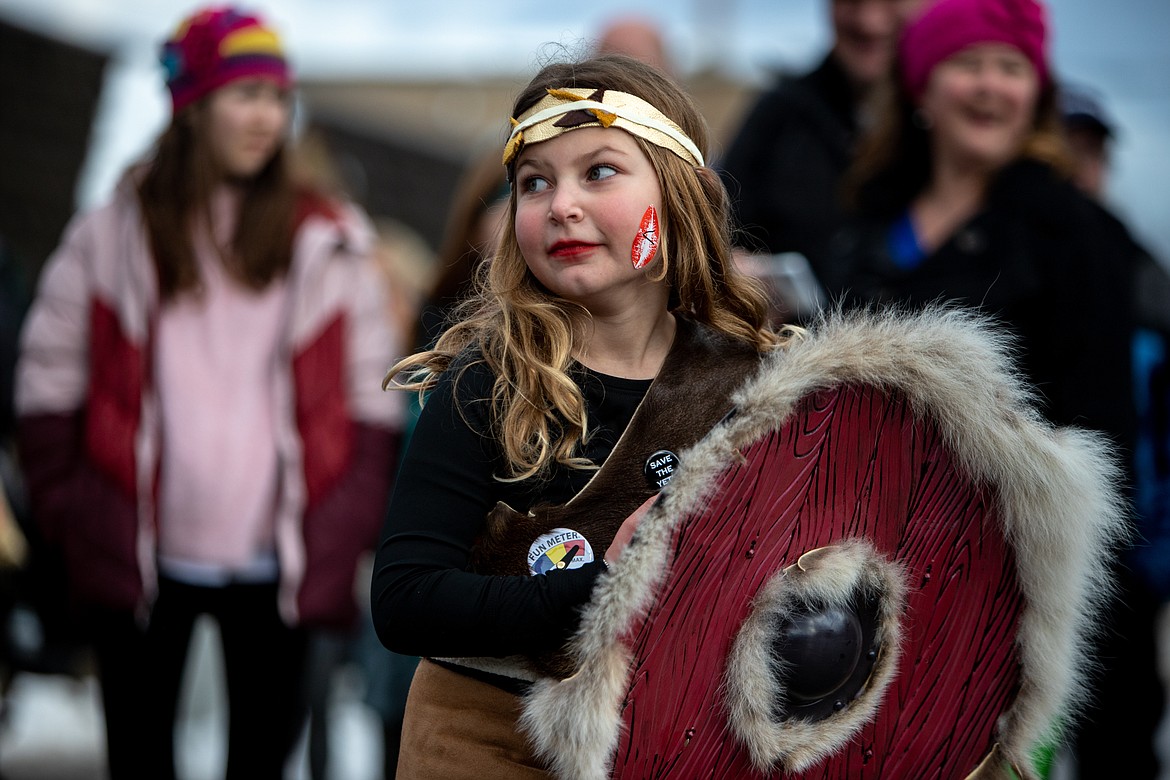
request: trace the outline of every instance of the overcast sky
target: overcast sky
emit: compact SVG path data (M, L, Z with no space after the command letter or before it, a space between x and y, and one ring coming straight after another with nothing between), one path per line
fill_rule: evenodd
M280 30L299 73L312 79L330 76L387 77L452 76L490 72L527 76L547 43L580 46L590 40L608 19L622 12L634 12L659 22L683 74L702 66L713 66L760 79L771 69L806 67L816 59L828 41L826 0L513 0L256 0L240 0L240 5L257 10ZM1121 127L1110 199L1113 206L1166 262L1170 257L1170 0L1047 0L1053 27L1052 56L1059 75L1097 89ZM112 60L78 201L83 208L104 198L124 165L142 153L168 118L168 104L154 56L159 39L198 4L187 0L0 0L0 19L111 54Z

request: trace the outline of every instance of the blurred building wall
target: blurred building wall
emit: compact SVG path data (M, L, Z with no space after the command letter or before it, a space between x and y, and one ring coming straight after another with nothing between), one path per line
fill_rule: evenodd
M447 217L447 209L466 162L460 149L442 149L404 134L395 128L375 128L343 116L313 112L306 140L321 144L332 169L332 176L346 193L376 219L388 219L413 229L433 251L441 245Z
M25 266L31 278L54 248L75 208L74 196L78 178L88 147L91 127L101 91L107 56L42 36L0 21L0 238L9 253Z

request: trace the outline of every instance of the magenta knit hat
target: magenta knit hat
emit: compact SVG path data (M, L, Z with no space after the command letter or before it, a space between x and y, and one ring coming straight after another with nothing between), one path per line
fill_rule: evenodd
M983 43L1003 43L1015 47L1027 57L1035 68L1042 84L1048 83L1046 11L1038 0L936 0L907 25L902 34L899 47L902 83L914 99L920 98L926 86L930 73L937 64L966 47Z
M277 35L257 17L232 7L210 7L196 12L182 22L162 47L160 59L166 71L166 82L171 94L173 109L175 113L216 89L238 79L261 76L274 79L283 87L288 87L293 79Z

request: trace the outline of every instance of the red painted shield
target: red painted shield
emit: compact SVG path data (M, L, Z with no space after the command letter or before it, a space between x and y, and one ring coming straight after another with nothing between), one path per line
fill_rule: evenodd
M568 778L882 778L990 778L1029 773L1029 754L1069 712L1084 665L1085 638L1108 586L1103 554L1125 527L1116 457L1102 438L1084 431L1050 428L1032 409L992 331L969 315L933 312L919 318L828 319L815 334L779 355L736 394L737 414L680 456L681 467L610 572L600 579L570 650L577 672L564 679L538 680L525 700L522 724L558 776Z
M805 401L787 424L744 449L744 462L722 474L708 506L677 526L668 576L643 619L631 626L626 637L634 659L622 711L624 727L611 776L625 778L690 777L743 778L775 776L759 772L732 733L720 693L731 643L751 611L752 598L766 581L808 551L856 538L868 539L880 553L902 565L908 590L899 669L877 712L843 750L803 772L784 775L803 778L963 778L976 767L994 746L996 720L1015 697L1019 669L1013 642L1020 606L1011 552L991 515L994 506L958 472L934 428L915 419L906 406L873 391L825 391Z

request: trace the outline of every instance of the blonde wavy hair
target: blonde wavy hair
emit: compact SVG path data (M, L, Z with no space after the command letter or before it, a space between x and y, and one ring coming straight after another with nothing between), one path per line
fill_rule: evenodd
M447 369L462 370L477 362L486 363L495 377L491 398L492 434L501 442L509 471L497 479L517 481L546 474L553 464L582 469L597 467L580 455L580 446L590 434L583 395L569 374L575 350L583 346L590 314L578 305L551 294L531 273L519 249L512 219L507 220L493 256L480 265L471 297L457 308L454 323L430 349L409 356L392 367L382 385L426 393ZM656 170L663 198L660 251L651 271L654 280L666 280L670 290L669 310L763 351L785 343L788 337L769 329L766 296L759 284L736 269L732 258L728 196L719 178L709 167L697 168L667 150L635 137ZM668 77L647 64L621 55L607 55L575 63L556 63L543 68L517 98L512 115L517 116L541 99L549 88L584 88L618 90L642 97L676 122L706 156L708 149L708 127L690 97ZM514 188L508 206L513 219L517 205ZM474 353L472 361L456 359ZM405 371L406 381L395 381Z

